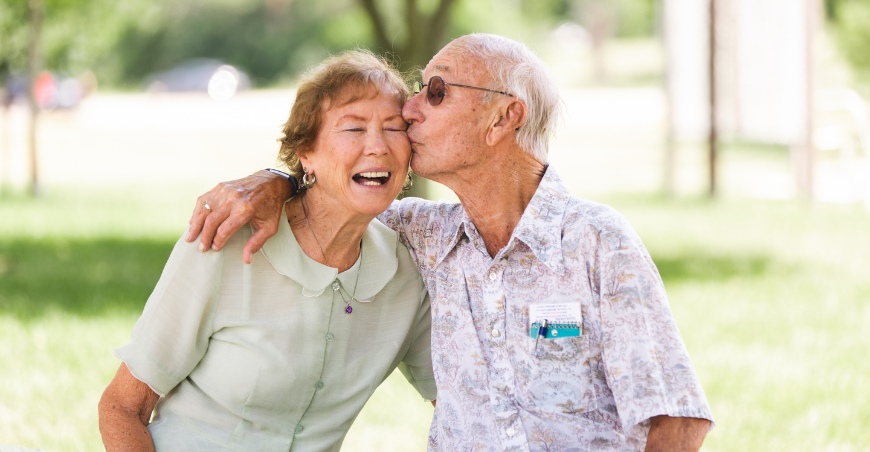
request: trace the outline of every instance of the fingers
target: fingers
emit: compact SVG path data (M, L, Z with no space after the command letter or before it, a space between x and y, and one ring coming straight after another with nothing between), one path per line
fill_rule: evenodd
M205 251L212 248L214 238L217 232L218 227L230 216L231 211L227 208L223 208L221 209L213 210L205 219L200 236L200 251Z
M252 209L245 204L240 206L235 206L228 216L222 219L212 242L212 249L218 251L223 248L227 241L244 225L251 221L252 215Z
M204 207L203 201L205 201L212 192L211 191L201 196L197 199L197 203L194 209L191 217L189 221L189 227L183 238L188 242L193 242L200 232L202 230L203 224L206 218L211 212Z
M248 240L243 250L243 258L245 263L250 264L251 262L251 257L262 248L265 243L276 231L267 231L264 227L256 230L254 234Z

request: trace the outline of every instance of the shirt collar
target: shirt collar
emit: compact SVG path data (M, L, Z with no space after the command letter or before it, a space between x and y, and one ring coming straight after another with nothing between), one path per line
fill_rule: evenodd
M305 255L292 232L287 220L286 210L282 209L277 233L266 241L261 251L277 272L303 286L303 294L307 296L318 296L338 278L347 292L352 293L357 300L369 300L382 290L395 274L398 268L398 234L375 219L368 226L362 240L362 259L357 261L352 268L339 275L337 269L321 264ZM357 280L357 270L362 272Z
M527 245L539 260L559 275L564 274L564 261L561 244L562 232L562 222L567 204L571 196L554 169L549 165L529 204L526 208L507 245L496 257L510 253L519 241ZM441 242L448 245L442 247L436 261L437 266L459 242L463 234L469 237L475 247L486 254L486 249L473 223L463 208L459 209L455 215L446 222L450 226L444 228Z
M550 166L546 171L542 180L513 233L510 241L504 252L508 252L516 246L516 240L521 241L528 246L538 259L553 271L560 275L564 274L564 259L562 251L562 225L566 207L571 196L554 169Z

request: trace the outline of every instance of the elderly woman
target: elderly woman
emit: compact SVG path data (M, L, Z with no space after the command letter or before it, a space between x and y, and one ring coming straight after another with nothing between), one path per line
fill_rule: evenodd
M375 389L397 366L425 400L436 396L430 357L430 311L428 294L406 248L400 244L396 233L376 220L406 184L410 150L400 109L409 94L399 74L384 61L367 52L353 51L331 58L309 72L301 84L282 138L280 157L294 175L301 177L307 190L286 203L278 231L248 266L242 262L242 249L253 228L242 228L220 253L201 253L194 244L178 241L127 345L114 351L123 363L99 402L100 429L107 450L191 450L338 451L351 424Z

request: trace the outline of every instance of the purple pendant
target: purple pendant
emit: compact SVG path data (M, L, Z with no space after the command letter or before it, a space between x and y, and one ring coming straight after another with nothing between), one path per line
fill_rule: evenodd
M351 314L353 310L353 308L352 307L348 305L345 310L345 311L347 314Z

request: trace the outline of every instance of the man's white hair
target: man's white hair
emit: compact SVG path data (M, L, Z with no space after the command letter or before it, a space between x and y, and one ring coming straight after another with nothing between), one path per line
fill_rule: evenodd
M554 133L561 114L562 103L556 85L542 61L524 44L499 35L476 33L463 36L455 40L450 44L485 62L492 79L490 89L509 92L526 103L527 115L525 122L521 125L517 138L518 145L542 163L547 163L548 144ZM488 92L483 100L490 102L500 94Z

